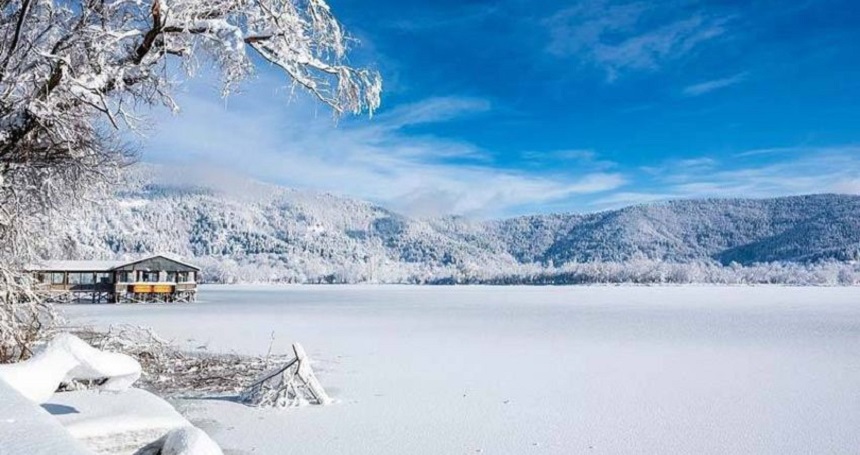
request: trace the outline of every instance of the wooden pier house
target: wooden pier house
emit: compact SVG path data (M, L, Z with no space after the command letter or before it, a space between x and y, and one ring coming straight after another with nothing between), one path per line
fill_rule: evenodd
M197 284L200 268L163 255L156 255L133 261L45 261L31 266L29 271L35 275L38 290L47 294L51 300L62 302L121 303L148 302L190 302L196 300Z

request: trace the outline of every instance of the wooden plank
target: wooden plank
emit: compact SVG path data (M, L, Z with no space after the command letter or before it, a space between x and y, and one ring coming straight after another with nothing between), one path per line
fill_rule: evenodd
M152 286L152 293L168 294L173 292L174 287L173 285L165 284L158 284Z
M153 286L148 284L137 284L130 286L132 294L133 293L151 293L152 291Z

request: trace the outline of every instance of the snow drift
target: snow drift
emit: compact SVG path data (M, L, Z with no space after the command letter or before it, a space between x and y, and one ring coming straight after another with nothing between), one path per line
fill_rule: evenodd
M90 346L75 336L68 334L60 334L35 354L32 358L20 363L0 366L0 377L27 398L38 403L44 403L52 396L61 382L76 379L90 380L105 379L98 387L104 390L115 391L127 390L140 376L141 368L138 362L132 358L123 354L100 351Z

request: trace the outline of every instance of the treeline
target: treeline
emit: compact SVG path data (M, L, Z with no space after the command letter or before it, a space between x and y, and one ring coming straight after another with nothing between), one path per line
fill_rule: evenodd
M484 267L474 264L460 264L434 268L423 264L411 264L411 268L397 263L356 265L329 267L320 263L315 264L301 263L289 268L279 264L263 264L251 262L218 261L207 257L203 262L203 279L210 283L280 283L315 284L360 284L364 283L449 285L464 284L507 285L576 285L599 284L712 284L735 285L770 284L808 286L848 286L860 284L860 262L825 261L807 264L777 262L744 266L736 263L725 266L715 262L676 263L645 260L614 262L595 262L571 263L556 267L535 264L520 264L507 267Z
M809 264L785 263L772 263L743 266L736 263L726 266L715 263L696 263L686 264L644 261L631 263L615 262L583 263L566 265L559 270L550 270L528 275L512 274L477 280L481 284L506 285L573 285L596 284L706 284L739 285L770 284L806 286L851 286L860 284L860 264L831 261Z

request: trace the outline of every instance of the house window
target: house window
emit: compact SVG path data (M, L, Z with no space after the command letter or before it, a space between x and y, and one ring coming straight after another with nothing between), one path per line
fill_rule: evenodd
M178 272L177 277L178 275L178 282L185 283L189 282L189 272Z
M64 284L64 273L59 272L55 272L50 274L51 276L51 283L54 284Z
M96 283L101 284L112 284L112 279L110 274L108 273L97 273L96 276Z
M118 272L117 278L119 283L130 283L135 281L134 277L133 272L129 271L120 271L122 272Z
M89 285L94 283L94 273L78 272L74 273L69 273L69 284L74 284Z
M142 281L145 282L150 283L154 283L159 281L159 272L142 272L143 277Z
M167 273L167 277L166 281L169 282L177 282L177 272L171 271L169 271L165 273Z

